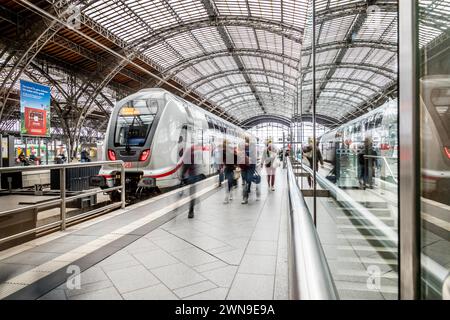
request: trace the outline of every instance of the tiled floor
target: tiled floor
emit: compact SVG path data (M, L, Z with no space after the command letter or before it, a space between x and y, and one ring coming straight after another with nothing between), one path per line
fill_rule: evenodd
M195 219L187 219L187 214L181 215L142 237L89 269L81 273L81 285L79 289L70 289L64 284L45 295L41 299L239 299L288 299L287 242L287 188L284 170L278 169L276 191L268 191L264 179L262 183L262 194L260 202L254 199L254 190L248 205L242 205L240 201L241 187L234 191L234 200L228 204L223 204L224 190L220 190L197 205Z

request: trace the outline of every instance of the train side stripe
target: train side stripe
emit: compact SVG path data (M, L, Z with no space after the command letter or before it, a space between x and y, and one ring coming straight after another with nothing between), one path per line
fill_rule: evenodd
M164 173L153 175L147 175L143 177L157 178L160 178L168 176L176 172L184 163L183 161L179 163L178 163L176 167L171 170L168 171Z

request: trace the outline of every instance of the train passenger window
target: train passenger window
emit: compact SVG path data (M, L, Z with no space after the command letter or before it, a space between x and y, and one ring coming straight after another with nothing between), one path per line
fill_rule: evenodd
M114 144L116 146L144 146L149 131L157 114L159 107L158 101L154 99L136 99L127 102L122 106L117 117L116 124Z
M368 123L367 119L363 119L362 122L362 129L363 127L366 132L368 129Z
M368 130L370 130L374 128L374 116L372 116L374 115L370 116L368 120L367 119L368 125L367 124Z
M438 130L441 134L441 139L449 143L450 141L450 87L443 87L432 90L431 95L431 103L427 105L429 109L433 108L430 113L435 123L437 123Z
M381 126L383 117L383 115L384 114L380 113L376 115L375 116L374 124L375 128Z

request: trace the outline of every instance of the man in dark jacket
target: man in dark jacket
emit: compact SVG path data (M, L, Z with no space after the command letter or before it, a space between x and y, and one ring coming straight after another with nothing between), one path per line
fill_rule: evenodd
M244 182L243 193L243 197L242 204L248 204L248 198L250 193L252 180L255 173L256 167L256 160L252 158L250 150L251 146L250 145L250 141L249 137L245 137L245 143L243 153L243 159L242 159L244 163L239 164L241 171L241 175Z
M222 157L224 172L225 179L227 180L227 185L225 189L225 196L224 203L228 203L232 198L231 189L232 191L234 176L234 171L236 167L237 163L237 154L234 148L228 144L227 140L223 141Z

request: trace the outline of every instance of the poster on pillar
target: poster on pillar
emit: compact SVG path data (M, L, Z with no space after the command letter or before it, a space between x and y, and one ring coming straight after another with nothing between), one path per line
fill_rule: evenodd
M20 99L21 121L21 134L31 136L50 136L50 87L24 80L20 80Z

